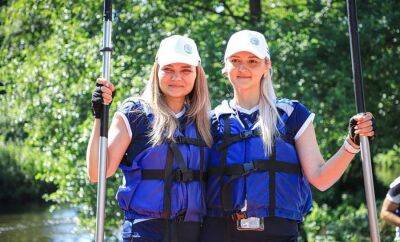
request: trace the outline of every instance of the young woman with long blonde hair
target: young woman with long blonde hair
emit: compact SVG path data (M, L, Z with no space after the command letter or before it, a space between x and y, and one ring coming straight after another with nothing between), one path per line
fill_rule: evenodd
M206 212L203 181L208 152L207 148L213 143L210 132L209 115L210 105L206 79L196 45L192 39L177 34L163 40L160 45L150 78L144 92L140 97L127 99L116 112L109 131L107 177L112 176L119 167L124 175L124 181L118 190L117 197L118 203L125 216L122 233L124 241L177 241L194 242L198 240L200 224ZM115 89L112 83L100 78L92 99L92 103L95 120L87 151L88 174L92 182L97 182L98 152L98 142L102 103L111 104Z
M207 203L207 216L203 228L201 241L212 242L236 241L241 242L262 242L297 241L298 225L310 210L312 203L310 183L320 190L326 190L338 180L359 150L359 135L373 137L374 133L372 114L368 113L353 116L350 123L350 131L342 147L326 163L320 152L312 123L314 116L304 105L295 100L277 99L272 84L272 65L269 50L264 36L256 31L243 30L233 34L228 42L225 54L225 66L223 71L233 86L234 96L232 100L222 102L214 111L212 118L212 132L214 139L214 144L210 152L208 168Z

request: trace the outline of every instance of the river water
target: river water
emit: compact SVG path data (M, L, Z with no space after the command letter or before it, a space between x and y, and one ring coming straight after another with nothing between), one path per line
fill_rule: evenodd
M93 236L87 231L81 230L77 224L77 214L76 210L69 208L60 209L50 212L48 207L36 207L28 210L12 209L7 210L2 208L0 214L0 241L3 242L66 242L92 242Z

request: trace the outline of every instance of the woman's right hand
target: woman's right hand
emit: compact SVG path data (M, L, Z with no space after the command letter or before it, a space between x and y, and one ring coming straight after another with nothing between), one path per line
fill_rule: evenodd
M360 140L359 136L365 136L369 138L371 140L373 139L376 133L376 122L373 116L370 112L365 112L367 113L360 113L353 116L351 118L349 122L348 129L348 137L351 142L349 143L352 145L356 144L354 145L360 146Z
M96 86L92 95L92 108L93 114L96 119L100 119L102 114L103 109L103 105L110 105L112 102L113 98L115 95L115 88L113 84L107 80L102 78L98 78L96 81Z

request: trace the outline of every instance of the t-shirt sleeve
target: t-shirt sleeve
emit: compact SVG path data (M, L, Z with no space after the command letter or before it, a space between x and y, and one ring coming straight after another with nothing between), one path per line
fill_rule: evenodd
M400 177L398 177L390 186L388 193L387 192L386 198L392 202L398 204L400 204Z
M297 140L303 133L308 126L313 122L315 115L315 114L309 111L304 105L299 102L293 102L293 110L288 119L287 124L290 130L290 132L293 136L294 140Z
M114 115L114 117L119 116L123 119L131 139L134 136L137 129L138 122L141 116L143 110L142 105L139 101L133 100L128 99L123 102Z
M218 128L219 124L218 119L214 112L212 110L210 117L210 122L211 122L210 126L211 130L211 134L213 138L214 142L216 142L218 140L219 136Z

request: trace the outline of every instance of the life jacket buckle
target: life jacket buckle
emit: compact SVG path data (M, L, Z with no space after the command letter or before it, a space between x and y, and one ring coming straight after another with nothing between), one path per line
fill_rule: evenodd
M240 138L242 139L246 139L252 136L253 135L253 131L251 130L246 131L240 132Z
M185 143L184 142L184 137L182 136L178 136L174 138L176 143L179 144Z
M174 177L176 181L181 182L188 182L194 180L194 176L193 171L190 170L186 171L185 172L180 169L179 169L175 171Z
M246 162L248 163L243 163L242 165L244 172L243 176L244 175L245 175L251 172L256 170L255 166L253 162Z
M177 224L178 223L184 222L185 217L186 215L186 211L184 211L179 213L178 213L174 220Z

